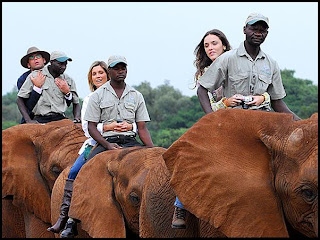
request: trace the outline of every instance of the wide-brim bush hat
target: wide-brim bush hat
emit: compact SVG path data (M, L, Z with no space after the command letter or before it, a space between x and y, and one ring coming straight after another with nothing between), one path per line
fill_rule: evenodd
M50 54L48 52L40 50L36 47L31 47L27 50L27 54L23 57L22 56L21 62L20 60L22 66L26 68L28 68L27 63L28 65L29 57L30 55L36 53L40 53L45 60L46 60L46 61L45 65L46 64L50 61Z

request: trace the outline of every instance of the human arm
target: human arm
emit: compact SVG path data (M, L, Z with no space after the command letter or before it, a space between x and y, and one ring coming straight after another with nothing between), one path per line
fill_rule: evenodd
M81 120L81 111L80 104L78 103L73 103L73 113L74 119L76 122L80 122Z
M30 77L31 81L33 85L33 88L28 98L23 98L26 108L27 106L28 113L31 113L33 109L37 103L40 97L42 92L42 88L41 88L45 81L45 77L42 73L41 71L38 71L36 76L34 78L31 74ZM17 87L19 91L28 76L31 72L32 71L28 71L21 75L17 82Z
M18 106L19 110L26 122L27 123L39 123L36 121L31 119L26 106L24 100L25 102L24 98L18 96L16 101Z
M70 88L66 81L63 79L59 78L55 78L55 83L63 94L65 95L66 101L68 108L71 105L72 101L72 94L70 90Z
M144 144L144 145L148 147L152 147L154 146L149 132L147 127L146 122L137 122L137 126L138 132L139 137Z
M88 128L90 136L98 143L104 147L105 148L109 150L120 148L121 148L118 144L114 143L110 143L105 139L103 137L99 131L98 132L97 125L99 123L88 121Z
M277 99L279 100L271 100L271 106L275 112L278 112L289 113L293 115L293 119L296 120L301 120L301 118L299 117L289 109L285 103L282 99Z
M212 112L212 110L208 94L208 90L201 85L200 84L197 90L197 95L201 106L203 110L206 114ZM139 130L139 127L138 128Z

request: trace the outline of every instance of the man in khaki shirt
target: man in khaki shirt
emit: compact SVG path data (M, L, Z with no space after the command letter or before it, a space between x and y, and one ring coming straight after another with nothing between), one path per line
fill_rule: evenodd
M41 95L34 109L32 110L35 116L33 121L26 115L23 116L27 122L35 122L44 123L65 119L65 111L68 109L67 100L71 100L73 104L73 114L76 121L80 123L80 111L79 98L76 90L76 86L74 80L64 73L67 65L67 61L73 61L64 52L55 51L50 54L50 65L45 66L43 69L33 71L27 78L18 93L18 98L29 98L33 88L33 84L31 80L31 76L35 77L40 70L45 77L45 81L41 88ZM19 109L26 106L22 104L18 105ZM17 101L17 103L22 102L24 101ZM25 111L21 111L22 114Z
M269 25L269 21L267 17L257 13L253 13L248 16L243 29L246 38L244 42L240 44L239 48L228 51L217 58L199 80L200 85L197 91L198 98L203 109L206 113L212 112L207 92L223 86L223 95L228 98L236 94L244 96L253 96L252 100L246 103L248 107L254 109L256 101L254 97L261 95L265 92L269 93L271 101L271 105L274 111L279 112L291 113L296 121L301 119L290 110L282 99L286 96L285 90L283 86L279 67L277 63L268 55L261 50L260 46L267 37ZM239 96L239 99L235 99L232 107L241 108L240 104L242 103L243 98Z
M125 147L140 146L142 145L135 139L135 134L132 130L126 129L119 131L111 130L103 133L103 135L97 130L97 124L100 122L107 124L117 120L119 122L124 121L131 123L136 122L139 137L145 146L149 147L153 147L153 143L146 125L146 122L150 121L145 102L142 94L125 83L125 79L127 75L127 62L125 57L121 56L111 56L108 60L108 73L110 77L110 80L93 92L89 99L86 111L84 116L84 120L88 121L88 129L90 135L97 143L87 158L87 162L97 154L104 151ZM69 217L65 228L60 235L63 238L68 238L73 237L76 231L77 224L77 220Z

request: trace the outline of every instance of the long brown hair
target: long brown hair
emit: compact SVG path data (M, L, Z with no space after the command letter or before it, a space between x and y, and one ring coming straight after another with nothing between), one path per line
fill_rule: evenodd
M194 64L197 69L197 70L194 77L195 78L195 82L197 82L198 77L202 75L204 72L204 68L209 66L212 62L212 61L207 55L204 48L204 38L210 34L215 35L221 40L223 46L225 46L224 52L229 51L231 48L230 44L227 38L224 33L217 29L213 29L209 31L205 33L205 34L198 45L197 46L194 51L195 56L196 54L196 60L195 58Z
M89 69L88 76L88 81L89 87L92 92L96 90L98 88L93 84L92 77L92 69L95 67L100 65L103 68L107 75L107 81L110 80L110 79L107 69L108 68L106 63L103 61L96 61L94 62L93 62Z

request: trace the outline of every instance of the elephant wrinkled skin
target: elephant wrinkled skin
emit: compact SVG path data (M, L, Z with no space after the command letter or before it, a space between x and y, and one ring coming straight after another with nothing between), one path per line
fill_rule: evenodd
M50 207L51 191L55 181L63 169L73 164L78 155L79 150L86 137L85 137L80 124L75 124L70 120L63 120L44 124L26 124L14 126L2 131L2 211L3 215L2 220L2 237L32 237L36 238L41 237L54 237L54 235L46 230L51 225L51 212ZM18 227L13 230L9 230L12 224ZM15 235L17 231L21 234L19 236ZM3 219L10 219L10 222Z
M125 237L156 237L160 238L171 237L194 237L199 236L199 221L191 214L187 216L187 220L188 228L183 230L171 229L171 223L174 206L174 201L175 195L172 189L169 185L169 174L162 158L162 154L166 149L159 147L148 148L142 147L127 148L103 152L95 156L81 168L74 182L73 195L69 212L69 216L77 219L81 221L78 229L82 228L85 231L92 237L96 238ZM62 195L62 187L56 187L56 183L52 195L52 211L58 211L56 204L53 200L57 198L53 195ZM211 227L206 223L200 223L200 225L205 231L205 235L212 236ZM58 217L57 213L52 212L53 222ZM57 185L60 180L62 173L56 181Z
M313 114L308 120L293 121L291 114L235 109L224 109L206 115L170 146L163 156L171 177L170 183L180 200L189 211L199 218L209 222L228 237L291 237L297 232L308 237L318 237L318 113Z

